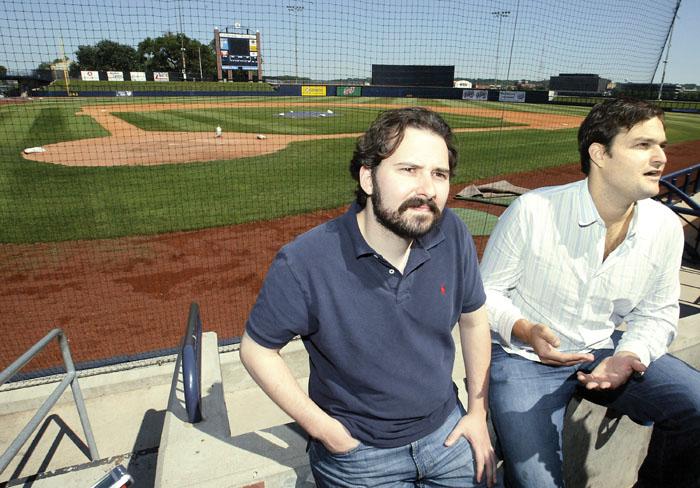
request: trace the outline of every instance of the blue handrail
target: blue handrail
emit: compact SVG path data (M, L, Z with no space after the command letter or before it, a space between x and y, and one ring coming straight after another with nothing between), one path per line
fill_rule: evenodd
M666 174L661 178L660 182L667 190L660 193L659 198L663 203L670 206L673 202L674 198L682 200L692 208L697 210L698 206L690 197L700 191L700 162L690 167Z
M201 370L202 326L199 312L199 308L196 303L192 303L190 307L187 325L182 347L182 365L184 392L188 422L192 423L196 423L202 420L201 409Z
M696 231L695 244L691 245L686 242L685 248L689 256L695 260L700 259L700 224L691 217L700 217L700 206L692 197L700 191L700 162L690 167L664 175L660 181L662 187L660 193L656 198L671 209L683 220ZM680 201L685 205L679 205Z

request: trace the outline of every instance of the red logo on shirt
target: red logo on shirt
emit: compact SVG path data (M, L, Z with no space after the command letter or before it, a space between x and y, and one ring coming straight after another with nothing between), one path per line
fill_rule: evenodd
M446 294L446 287L444 283L442 283L440 289L441 294L444 295Z

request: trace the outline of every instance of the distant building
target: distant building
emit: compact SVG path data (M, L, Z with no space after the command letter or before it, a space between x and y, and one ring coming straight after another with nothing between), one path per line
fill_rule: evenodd
M409 86L454 87L454 65L445 66L431 65L390 65L372 64L372 85L379 86Z
M582 95L604 94L607 90L608 85L612 80L602 78L596 74L587 74L574 73L570 74L562 74L550 77L549 89L558 92L559 94Z
M657 99L659 92L660 84L656 83L631 83L618 83L615 90L616 94L629 96L631 97L645 99ZM662 98L668 100L678 99L680 94L685 91L681 84L664 84L662 90Z
M547 85L546 81L519 80L515 84L513 88L517 90L543 90L547 88Z

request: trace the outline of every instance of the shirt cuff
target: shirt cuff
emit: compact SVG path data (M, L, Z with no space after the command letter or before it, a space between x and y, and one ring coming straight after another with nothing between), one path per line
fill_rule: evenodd
M631 352L635 354L639 357L641 363L648 367L651 362L651 356L648 347L644 343L637 341L623 342L621 341L615 350L615 353L623 352Z
M512 331L516 321L522 318L522 314L508 311L503 311L495 322L497 324L496 331L500 338L501 343L509 347L514 347L512 340Z

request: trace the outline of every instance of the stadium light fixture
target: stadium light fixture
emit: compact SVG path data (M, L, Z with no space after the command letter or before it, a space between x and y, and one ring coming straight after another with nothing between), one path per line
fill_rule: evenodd
M297 84L299 83L298 64L298 34L297 30L298 20L295 14L294 25L294 47L295 69L295 79ZM301 14L305 7L302 5L285 5L289 13L296 14Z
M662 101L662 95L669 55L671 47L671 42L672 38L673 30L677 16L677 6L676 8L676 12L672 21L669 32L668 39L666 46L666 54L665 58L663 62L663 69L659 86L658 97L657 96L658 101Z
M186 66L185 53L186 50L184 46L184 32L182 12L181 5L179 2L177 7L179 20L179 25L181 46L180 51L181 49L182 65L182 73L183 81L187 80L186 70Z
M497 43L497 47L495 61L495 65L494 84L498 87L498 64L500 48L500 40L502 19L509 16L511 12L509 11L500 10L498 11L492 11L490 14L498 18L498 26Z

